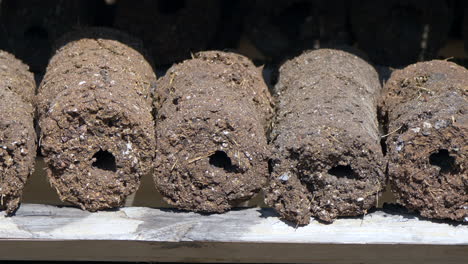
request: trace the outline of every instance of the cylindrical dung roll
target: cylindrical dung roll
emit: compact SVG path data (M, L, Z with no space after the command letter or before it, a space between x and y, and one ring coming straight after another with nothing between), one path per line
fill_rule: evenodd
M385 181L383 170L383 155L381 151L376 109L377 99L380 89L378 76L374 68L360 58L342 51L323 49L306 53L287 62L280 68L279 81L277 85L278 99L277 116L272 134L272 143L275 148L275 152L269 187L266 196L267 203L278 211L282 217L298 224L307 224L312 216L329 223L339 216L353 216L363 214L374 205Z
M0 50L0 162L0 210L5 210L8 214L12 213L18 208L24 187L28 178L33 172L36 153L36 135L33 122L34 112L32 102L34 97L35 83L33 75L28 71L28 67L22 63L13 56Z
M381 104L382 114L388 121L388 127L389 135L387 139L389 162L388 170L392 189L399 203L412 210L418 211L425 217L442 219L446 218L459 221L468 221L468 143L467 139L468 131L468 70L451 62L435 60L411 65L402 70L395 71L385 85L383 98Z
M6 88L17 94L22 101L32 105L34 101L36 85L33 74L29 71L29 67L16 58L11 54L0 50L0 79L2 88Z
M150 89L155 80L155 76L150 66L140 54L120 42L110 39L83 38L72 42L58 50L48 66L46 74L39 90L39 107L41 134L41 148L47 164L47 174L50 182L56 189L61 199L77 205L84 209L93 211L122 205L126 196L136 191L142 175L149 173L154 155L154 123L151 113Z
M158 81L156 99L158 112L156 129L157 149L154 178L157 188L163 195L168 203L182 209L204 212L224 212L240 202L249 199L261 189L267 178L269 150L267 144L265 129L269 128L269 120L273 112L271 97L261 75L261 70L255 67L247 58L233 53L215 52L201 52L193 59L185 61L170 68L165 76Z

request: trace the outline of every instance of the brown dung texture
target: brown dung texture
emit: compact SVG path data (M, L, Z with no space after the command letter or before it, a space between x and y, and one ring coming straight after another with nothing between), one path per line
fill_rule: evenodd
M152 117L151 88L155 84L156 78L152 69L141 54L120 42L110 38L97 38L93 30L91 36L72 41L58 50L50 62L43 80L39 88L38 101L39 122L41 129L41 149L47 164L46 170L50 183L57 191L61 199L79 206L83 209L93 211L120 206L124 203L126 197L138 188L141 176L150 172L154 155L155 140L154 135L154 122ZM83 33L70 33L85 36ZM67 39L75 39L72 35Z
M453 11L449 1L439 0L420 1L416 0L388 0L384 1L364 0L353 0L351 3L351 25L359 47L365 51L373 62L380 65L399 66L405 66L420 60L425 60L435 58L439 49L443 47L448 37L453 15Z
M13 92L17 94L23 102L33 105L34 101L36 85L33 74L29 71L29 67L16 58L11 54L7 52L0 50L0 77L1 85L2 89L9 89Z
M36 154L36 134L33 121L34 115L34 109L32 103L35 91L35 82L32 74L28 71L28 67L22 63L13 56L3 51L0 51L0 160L0 210L6 210L7 214L13 213L18 207L20 203L24 187L28 178L33 172Z
M256 47L265 55L274 60L281 60L288 57L299 55L302 51L316 47L332 45L342 45L349 44L349 35L347 31L346 10L347 6L346 1L340 0L321 1L317 0L281 0L277 1L261 0L255 0L248 4L246 8L247 12L244 25L247 35Z
M270 153L267 143L266 134L273 111L271 97L261 75L261 69L255 67L249 59L238 54L214 51L197 53L194 58L171 67L163 78L159 79L155 99L157 112L156 127L157 148L154 177L157 188L163 195L167 202L181 209L203 212L223 212L243 201L248 200L260 190L266 181L268 173L268 158Z
M133 57L140 57L142 54L151 65L152 60L147 53L147 51L141 39L135 37L117 29L106 27L85 27L77 30L73 30L57 39L54 43L52 47L54 51L55 51L68 44L73 41L77 41L83 38L104 39L112 39L132 48L130 51Z
M87 0L2 0L0 10L0 48L10 51L30 65L33 72L43 72L51 53L51 46L56 39L67 32L79 26L85 26L91 24L93 19L94 5L97 1Z
M385 85L383 98L380 104L382 115L388 122L389 135L386 141L387 145L389 162L388 169L392 189L399 203L412 210L418 211L423 217L462 221L468 219L468 146L467 142L468 128L468 70L451 62L435 60L411 65L401 70L395 71Z
M117 4L115 22L115 26L131 33L143 39L151 54L156 65L167 65L185 59L190 58L190 54L205 49L215 36L220 16L220 1L212 0L158 0L154 1L150 0L119 0Z
M277 89L277 115L273 128L271 139L275 151L269 185L266 191L266 203L277 210L283 218L301 225L309 223L311 215L325 222L331 222L339 216L353 216L365 214L369 208L373 207L385 181L383 170L383 155L381 150L377 119L376 106L380 88L378 76L373 67L356 56L342 51L326 49L309 52L286 62L280 69Z

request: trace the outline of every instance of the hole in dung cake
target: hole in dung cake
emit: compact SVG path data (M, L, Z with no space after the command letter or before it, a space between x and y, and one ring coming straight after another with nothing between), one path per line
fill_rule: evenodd
M238 168L232 164L232 162L228 155L223 151L217 151L209 157L209 164L215 167L224 169L227 172L237 172Z
M328 170L328 174L333 175L339 178L357 179L358 177L358 176L354 171L350 165L345 165L347 166L341 165L337 165L339 166L335 166Z
M113 154L107 151L105 151L101 150L94 154L93 159L95 159L95 160L92 164L93 167L103 170L115 172L117 171L117 168L115 158Z
M438 152L434 153L429 156L429 162L431 165L436 166L440 168L440 173L451 173L455 171L456 169L455 163L455 159L454 157L449 155L449 153L447 149L440 149Z

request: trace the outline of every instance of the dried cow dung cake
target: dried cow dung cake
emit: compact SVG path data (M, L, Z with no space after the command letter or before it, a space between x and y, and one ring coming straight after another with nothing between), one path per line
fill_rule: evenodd
M356 56L342 51L327 49L322 49L306 53L287 62L280 68L279 79L276 89L278 93L277 117L274 124L271 138L275 151L269 185L266 192L266 203L277 210L283 218L301 225L309 223L311 215L326 222L332 222L337 216L353 216L367 213L368 209L374 206L385 181L383 170L383 159L378 128L376 108L378 95L381 89L377 73L372 66Z
M280 60L289 56L300 54L303 50L310 49L324 45L340 45L349 44L350 41L346 26L346 1L340 0L323 1L311 0L282 0L278 1L256 0L247 9L247 14L244 27L249 38L258 49L265 55L275 60Z
M104 39L111 39L117 41L130 47L130 50L126 49L126 50L133 58L138 60L141 59L141 55L152 65L152 59L149 55L146 48L141 40L130 35L126 33L116 29L105 27L86 27L78 30L72 31L64 35L55 41L54 45L52 46L53 50L57 50L73 41L77 41L83 38ZM146 71L148 68L146 63L143 63L142 71ZM144 74L154 74L151 72L147 72ZM115 52L121 52L117 50Z
M0 83L1 89L8 89L15 93L22 101L29 104L33 104L34 100L36 85L33 74L29 71L29 67L16 58L11 54L7 52L0 50Z
M155 1L145 0L138 1L130 0L119 0L116 7L115 26L131 33L143 39L154 59L156 65L167 65L190 57L191 52L196 52L205 49L215 35L220 16L220 1L212 0L159 0Z
M59 49L51 61L39 89L38 100L39 123L41 128L41 148L47 164L47 173L50 183L57 191L62 200L78 205L82 208L91 211L121 206L128 195L136 191L142 175L148 174L151 170L155 143L150 90L156 79L151 67L139 53L118 41L111 39L85 37L79 40L73 41Z
M0 47L10 51L30 65L32 70L36 72L44 70L51 53L51 46L57 38L76 27L89 25L93 19L93 5L97 1L83 0L2 0L0 4Z
M420 60L425 60L434 58L439 50L445 43L448 37L452 20L452 11L449 1L439 0L431 0L422 2L417 0L389 0L385 1L363 0L353 0L351 10L351 24L359 47L365 51L374 63L382 65L397 66L405 66Z
M399 203L412 210L419 211L422 216L430 218L449 219L460 221L468 221L468 95L468 70L451 62L435 60L411 65L401 70L395 71L385 85L383 98L381 104L382 114L388 121L388 127L389 135L387 139L389 162L388 169L392 189Z
M194 59L187 60L170 68L164 77L158 80L156 99L157 118L156 123L157 152L155 160L154 178L157 188L162 194L167 202L182 209L204 212L223 212L243 201L248 200L262 188L267 179L269 150L266 137L266 130L273 112L271 97L261 75L261 69L255 67L247 58L237 54L213 51L197 53Z
M28 178L33 172L36 153L36 135L33 124L34 110L31 103L34 95L35 83L33 76L28 70L27 66L23 64L13 56L3 51L0 51L0 160L0 210L5 210L9 214L13 213L18 207L22 196L23 189Z

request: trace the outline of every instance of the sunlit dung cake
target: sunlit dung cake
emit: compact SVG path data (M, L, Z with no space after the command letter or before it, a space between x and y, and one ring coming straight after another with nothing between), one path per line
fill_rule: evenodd
M32 74L29 72L28 67L18 60L12 55L0 50L0 163L0 210L5 210L9 214L13 213L19 206L22 196L23 190L28 178L32 173L34 168L36 153L36 133L34 127L34 108L32 103L34 98L35 82Z
M364 214L375 205L382 187L385 183L383 154L381 150L376 108L378 96L381 88L377 74L373 67L359 57L343 51L327 49L321 49L305 53L283 64L279 71L279 79L276 86L277 96L277 114L271 137L274 152L272 164L272 171L266 193L266 203L276 209L283 218L301 225L309 223L311 216L323 221L330 222L340 216L355 216Z
M70 42L59 49L49 63L46 74L39 88L38 101L39 122L41 130L41 150L47 165L46 173L51 184L56 190L62 200L77 205L86 210L93 211L121 206L127 196L136 191L139 185L141 177L151 171L155 143L150 90L156 80L154 72L143 56L128 46L109 37L97 37L94 31L88 38L77 32L83 38Z
M262 77L260 68L255 67L249 59L238 54L214 51L195 54L194 58L175 65L158 82L155 98L157 112L156 125L157 146L154 177L156 187L168 203L181 209L203 212L223 212L254 196L263 186L267 179L269 151L266 134L273 111L271 98Z
M386 83L380 105L382 115L388 122L387 130L389 135L386 141L388 149L388 170L391 186L398 202L411 210L418 211L423 217L467 221L468 213L468 106L467 98L468 88L468 70L454 63L440 60L435 60L411 65L401 70L395 71Z

